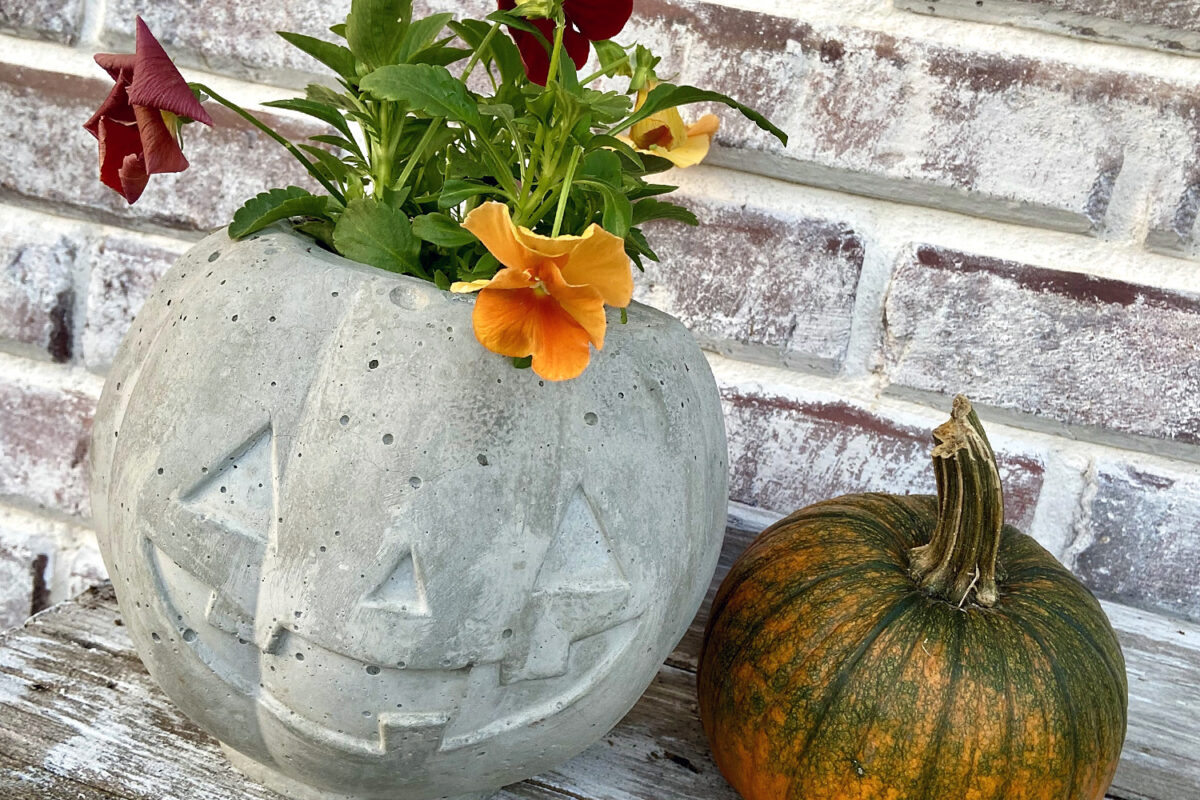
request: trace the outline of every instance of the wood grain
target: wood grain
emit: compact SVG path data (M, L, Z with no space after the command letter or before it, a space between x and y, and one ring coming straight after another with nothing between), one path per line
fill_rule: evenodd
M23 628L0 636L0 798L7 800L156 800L169 797L193 800L280 800L280 796L247 780L229 766L212 739L193 726L155 686L131 647L110 587L105 586L38 615ZM694 673L709 603L719 580L769 517L741 515L730 524L716 579L699 616L639 703L621 724L586 752L557 769L502 790L498 800L738 800L713 765L696 713ZM1110 796L1124 800L1178 800L1200 796L1200 626L1106 603L1125 650L1130 680L1130 723L1125 752Z

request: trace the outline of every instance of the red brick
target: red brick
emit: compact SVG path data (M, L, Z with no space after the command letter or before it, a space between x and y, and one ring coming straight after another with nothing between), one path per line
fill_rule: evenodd
M699 229L676 223L655 224L646 230L661 263L646 262L646 273L637 280L638 298L680 318L707 348L751 360L836 369L841 363L849 340L856 290L864 256L864 243L845 223L683 196L676 200L694 210L701 222Z
M1008 24L1070 36L1158 49L1170 52L1200 54L1200 18L1193 3L1176 0L897 0L897 7L919 12L963 19Z
M72 357L75 296L75 273L77 258L86 240L79 226L61 224L42 217L7 209L0 213L0 339L27 346L21 349L60 362L68 361Z
M1081 531L1088 543L1073 562L1075 571L1096 593L1131 605L1200 620L1200 477L1193 473L1106 463L1097 467L1093 490L1088 493L1085 516L1081 522Z
M95 140L81 127L107 95L112 84L98 67L96 81L0 63L0 103L7 111L0 118L0 140L6 141L6 157L0 160L0 190L52 204L90 211L122 224L147 222L204 231L226 225L243 201L266 189L291 183L307 185L306 174L286 151L222 108L208 104L217 126L213 131L197 124L188 129L186 139L191 168L178 175L155 175L138 203L132 206L98 181ZM290 120L281 122L270 116L286 134L301 135L301 130Z
M962 391L977 403L1023 414L1021 425L1068 427L1074 434L1101 441L1127 441L1129 436L1151 437L1157 450L1167 449L1187 458L1197 458L1194 445L1200 442L1200 297L1152 287L922 246L898 266L885 302L884 367L889 392L951 395Z
M778 512L789 512L819 501L850 493L883 492L898 494L931 494L936 493L931 459L932 429L896 420L844 401L805 401L726 386L722 391L730 451L731 499ZM1044 469L1041 457L1029 453L1000 451L997 456L1005 491L1007 521L1026 531L1030 527L1041 491Z
M96 399L76 390L53 388L31 383L12 376L0 376L0 497L13 498L19 504L33 504L69 514L86 516L89 512L86 476L86 457L89 446L91 425Z
M48 39L66 44L73 44L77 42L82 21L83 0L6 0L0 7L0 32L11 32L24 37Z
M90 370L103 371L108 368L127 329L159 278L189 245L182 242L172 248L165 248L131 236L113 235L100 240L91 251L91 269L86 308L86 320L82 335L83 361Z

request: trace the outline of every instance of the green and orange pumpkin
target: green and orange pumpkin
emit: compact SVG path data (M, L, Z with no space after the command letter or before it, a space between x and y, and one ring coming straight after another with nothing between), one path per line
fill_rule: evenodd
M702 720L720 770L746 800L1100 800L1113 778L1126 731L1127 685L1123 657L1115 635L1097 600L1075 577L1033 539L1004 523L1001 487L992 449L968 400L957 397L951 420L933 433L938 496L849 495L804 508L766 530L744 553L721 586L710 617L699 669L699 698Z

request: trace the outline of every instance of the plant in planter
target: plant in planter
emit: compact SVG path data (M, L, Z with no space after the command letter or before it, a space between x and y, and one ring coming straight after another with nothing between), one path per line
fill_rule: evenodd
M720 770L747 800L862 798L924 800L969 796L981 800L1102 800L1116 770L1126 727L1127 681L1119 642L1098 602L1085 587L1033 539L1003 523L1002 489L991 447L966 397L955 398L951 420L934 431L937 496L849 495L803 508L762 533L734 565L714 600L699 667L699 697L702 720Z
M294 144L203 86L195 90L232 108L295 154L324 195L293 186L260 194L240 208L229 228L200 242L166 274L135 320L109 375L95 421L91 457L93 504L103 552L132 636L152 675L191 718L219 739L238 768L295 798L475 798L554 765L594 742L633 705L698 608L720 550L727 494L724 431L717 390L702 354L678 321L632 302L631 263L655 256L638 226L651 219L695 220L660 197L672 188L647 179L676 160L693 161L714 130L710 119L688 130L674 106L697 101L726 101L773 131L756 113L714 93L657 81L653 55L604 41L624 26L630 4L547 0L505 4L485 20L413 19L407 1L357 0L332 41L283 35L336 72L338 88L310 85L305 97L274 104L326 122L329 131ZM102 180L133 202L152 174L186 168L176 137L186 120L211 121L140 20L136 55L99 57L114 79L114 91L88 126L99 139ZM578 78L592 46L600 57L596 74ZM624 92L591 88L599 80L626 83Z

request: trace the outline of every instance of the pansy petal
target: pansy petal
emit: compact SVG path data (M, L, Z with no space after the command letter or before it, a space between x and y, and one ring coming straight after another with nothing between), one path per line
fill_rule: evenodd
M618 307L627 306L632 299L633 281L630 260L625 250L624 240L602 229L599 225L593 224L587 230L572 253L569 261L562 269L562 276L567 283L575 286L586 285L596 288L605 303Z
M532 354L532 370L545 380L558 381L573 379L582 373L590 361L589 335L557 302L540 303L536 313L536 329L540 339Z
M696 165L706 157L710 149L712 135L705 134L689 136L685 144L672 150L655 150L654 154L667 159L677 167L684 168Z
M529 269L537 263L537 257L519 240L507 205L496 201L487 201L474 209L463 219L462 226L478 238L495 258L506 267L521 270Z
M563 6L566 17L586 38L592 41L598 41L610 39L615 36L625 27L632 13L633 0L565 0Z
M139 154L128 154L118 172L121 188L121 192L129 204L133 204L140 196L148 183L149 174L145 168L144 158Z
M449 291L455 294L468 294L476 292L488 286L491 281L488 279L480 279L474 281L466 282L458 281L451 284Z
M546 46L534 35L525 31L509 28L509 32L517 46L525 66L526 73L530 80L539 85L545 85L548 75L550 63L550 56ZM553 24L547 20L532 19L527 21L536 27L546 39L547 43L552 43L554 36Z
M677 108L668 108L657 112L631 127L630 136L640 148L648 149L653 146L669 149L682 145L687 140L688 130Z
M136 58L132 82L128 91L131 104L170 111L178 115L212 126L212 119L204 109L166 52L150 31L142 19L137 17Z
M487 349L502 355L520 357L531 355L537 338L534 330L535 318L534 311L537 299L533 289L501 289L485 288L477 295L473 315L473 327L477 339Z
M126 90L127 82L120 76L101 106L89 120L84 124L84 128L98 139L100 120L104 118L126 124L133 124L136 120L133 107L129 104Z
M587 332L588 337L598 350L603 348L607 323L604 307L604 300L599 291L593 286L572 286L565 281L558 268L548 263L539 273L549 294L567 314Z
M177 141L165 124L161 114L158 110L139 105L134 107L144 155L146 174L154 174L180 172L186 169L189 164L182 152Z
M125 195L119 173L129 155L140 155L142 146L140 137L136 126L123 124L103 117L99 123L98 130L100 169L100 181L115 191ZM126 197L129 202L134 202Z
M711 136L716 134L719 129L720 119L716 114L706 114L699 119L694 123L688 126L687 133L688 137L695 136L706 135Z
M96 63L106 70L111 78L115 81L121 80L121 72L132 74L136 58L135 54L113 54L101 53L94 56Z
M515 230L516 237L524 247L541 257L551 259L569 255L578 245L582 237L571 235L563 235L556 237L550 237L538 234L523 226L519 226Z

